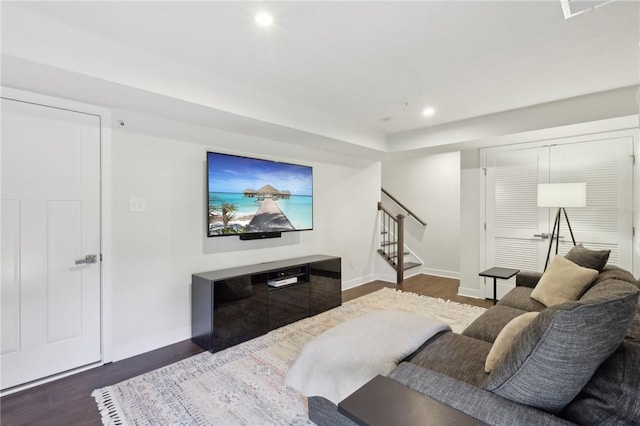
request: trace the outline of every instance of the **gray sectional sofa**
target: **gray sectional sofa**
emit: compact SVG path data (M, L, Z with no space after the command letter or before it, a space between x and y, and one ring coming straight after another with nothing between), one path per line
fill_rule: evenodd
M531 297L542 277L540 273L523 272L517 275L515 287L493 307L484 313L460 334L443 332L430 339L387 376L448 406L463 412L485 423L495 425L640 425L640 309L638 302L640 284L629 272L614 266L604 266L609 252L596 252L577 246L565 256L573 263L597 270L594 280L578 291L577 300L548 306ZM309 397L309 418L318 425L354 425L352 421L338 413L336 405L321 397ZM544 288L564 290L568 274L552 277L549 267ZM497 338L500 342L502 353L489 374L484 370ZM512 336L505 332L527 312L540 312L524 316L533 318ZM547 287L551 276L555 286Z

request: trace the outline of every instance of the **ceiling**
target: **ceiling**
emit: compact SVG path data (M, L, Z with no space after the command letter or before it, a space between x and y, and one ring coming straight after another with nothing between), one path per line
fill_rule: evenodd
M3 2L3 25L11 26L11 20L18 12L61 24L78 32L146 53L194 71L189 83L213 88L226 95L237 93L235 105L212 98L206 106L234 113L261 115L249 107L252 95L256 100L252 108L266 111L276 103L280 111L335 118L356 128L387 136L393 134L638 84L640 79L638 45L640 4L635 1L618 1L565 21L559 1L386 1L206 2ZM114 76L127 57L104 47L99 53L106 58ZM275 25L265 29L254 24L254 13L265 9L273 15ZM55 36L42 30L41 41L56 50ZM82 44L82 37L63 42L69 53ZM429 105L437 110L430 119L420 113ZM13 40L10 54L20 56L20 44ZM18 24L7 36L20 39ZM153 79L165 69L157 67Z

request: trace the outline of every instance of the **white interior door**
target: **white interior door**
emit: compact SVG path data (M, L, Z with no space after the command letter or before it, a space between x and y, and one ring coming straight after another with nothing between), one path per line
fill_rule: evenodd
M597 250L607 249L611 251L608 263L616 265L628 270L632 270L633 242L633 219L632 215L633 197L632 189L633 173L633 142L631 136L572 144L550 146L551 168L551 182L587 182L587 200L585 208L566 208L567 214L577 243L581 243L586 247ZM559 253L564 254L573 246L564 217L561 226L561 241Z
M549 182L558 183L587 182L587 208L566 208L576 242L592 249L611 249L609 262L632 271L633 241L632 205L633 201L633 142L631 137L614 137L595 140L519 149L511 147L487 151L485 161L487 169L485 187L485 267L499 266L534 271L543 271L550 242L548 238L557 210L537 207L537 184ZM564 217L562 216L560 254L565 254L573 245ZM515 279L507 281L498 280L498 299L515 285ZM491 279L485 279L485 297L492 297L493 288ZM551 255L555 255L555 243Z
M548 244L542 235L549 232L549 215L537 206L537 184L548 182L549 166L549 153L547 148L541 148L517 149L487 153L486 161L486 269L493 266L513 268L524 270L542 270ZM515 285L514 279L497 281L497 293L498 299ZM493 280L488 278L485 281L485 298L493 298Z
M100 307L100 120L98 116L11 100L2 99L2 287L1 388L4 389L96 362L101 361ZM76 264L76 260L83 260L88 255L97 255L97 262Z

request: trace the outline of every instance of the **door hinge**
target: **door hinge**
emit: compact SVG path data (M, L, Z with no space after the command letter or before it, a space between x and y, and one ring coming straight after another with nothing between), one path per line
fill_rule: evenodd
M487 175L487 168L483 168L484 177L485 176Z
M635 237L635 226L633 226L632 229L632 237Z
M488 230L487 229L487 226L485 222L484 224L484 231Z
M100 262L102 262L103 258L102 254L99 255Z
M630 155L632 159L632 165L635 165L636 161L636 157L635 154L631 154L633 155Z

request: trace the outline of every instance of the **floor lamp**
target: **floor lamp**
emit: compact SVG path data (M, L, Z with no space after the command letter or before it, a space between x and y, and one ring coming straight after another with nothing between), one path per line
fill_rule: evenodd
M556 244L556 248L555 253L558 253L560 234L561 213L564 215L571 237L574 247L576 244L574 236L565 208L566 207L586 207L586 183L551 183L547 184L538 184L537 206L540 207L558 208L552 232L550 236L550 241L544 269L546 270L549 260L552 246L555 238Z

